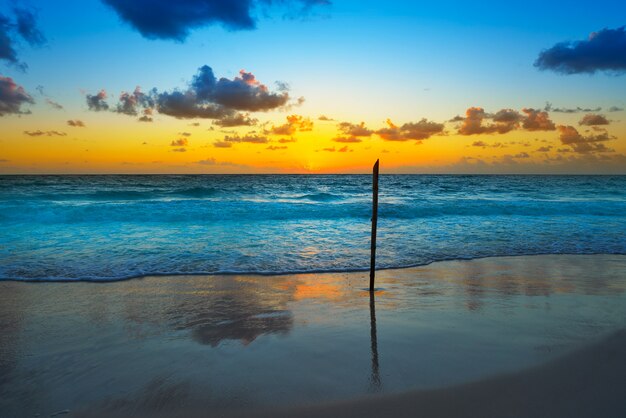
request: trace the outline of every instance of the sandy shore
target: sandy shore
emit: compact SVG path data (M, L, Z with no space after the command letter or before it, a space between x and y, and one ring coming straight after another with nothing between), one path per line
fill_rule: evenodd
M626 329L626 259L625 255L510 257L436 263L428 266L379 272L375 297L369 298L366 273L241 276L152 277L115 283L0 283L0 408L3 417L42 416L166 416L455 416L624 416Z

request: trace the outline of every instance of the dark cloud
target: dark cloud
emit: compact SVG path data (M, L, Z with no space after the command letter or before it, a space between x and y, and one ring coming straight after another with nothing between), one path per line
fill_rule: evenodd
M9 114L27 114L31 112L27 110L22 110L22 106L35 103L34 99L24 90L22 86L17 85L10 77L4 77L0 75L0 117Z
M36 131L25 131L23 132L24 134L32 137L45 136L65 136L68 135L64 132L56 131L57 130L48 131L44 131L38 130Z
M308 118L298 115L288 115L287 118L287 123L283 125L274 126L270 129L268 133L275 135L279 135L288 136L292 135L299 131L302 132L311 131L313 128L313 122Z
M544 146L537 149L536 152L548 152L554 147L550 146Z
M558 128L559 134L559 138L562 144L570 147L575 152L582 154L586 154L602 152L612 152L613 150L607 147L604 142L615 139L615 137L611 136L605 131L603 131L595 135L582 136L574 127L570 126L559 125Z
M534 65L542 70L551 70L563 74L594 73L598 71L605 71L620 74L626 72L626 32L625 27L614 29L605 29L591 33L588 40L568 42L561 42L550 48L541 52Z
M579 125L593 126L604 125L609 125L610 122L608 120L605 116L598 114L587 114L579 121Z
M611 106L608 110L608 112L619 112L624 110L625 109L617 106Z
M327 0L283 0L279 1L267 0L173 0L101 0L106 4L113 8L122 19L141 33L144 37L152 39L170 39L183 41L193 29L217 24L231 30L249 30L255 28L255 19L253 12L261 6L266 6L274 4L280 4L292 7L291 15L301 15L308 12L313 6L329 4Z
M498 142L491 144L486 143L485 141L480 140L479 141L475 141L470 145L474 147L488 148L486 147L497 148L505 148L506 146L499 142Z
M530 131L551 131L556 129L555 123L551 121L547 112L535 109L529 108L525 108L521 111L526 114L522 124L523 129Z
M138 118L139 123L140 122L153 122L153 118L147 115L145 115Z
M194 78L191 85L192 89L196 92L198 99L218 104L230 109L249 111L265 111L278 108L285 105L289 99L289 94L285 91L278 93L270 93L268 87L258 81L252 73L241 70L240 75L232 80L225 78L216 79L211 68L206 65L199 69L198 73Z
M14 10L16 18L16 29L19 35L32 46L40 46L46 43L46 39L42 32L38 29L37 25L36 16L33 11L25 9L17 8Z
M106 101L107 95L106 91L103 89L95 95L87 94L86 97L86 102L89 110L96 111L105 111L109 109L109 105Z
M415 140L419 142L424 139L429 138L434 135L443 133L444 128L444 124L430 121L424 118L415 123L412 122L406 123L401 126L396 126L389 118L386 122L388 126L387 128L382 128L375 132L379 136L384 140L389 141L402 141Z
M318 120L321 121L333 121L335 120L325 115L322 115L318 117Z
M24 71L27 67L26 64L19 61L17 52L15 48L16 41L16 37L20 37L32 46L38 46L43 45L46 41L44 36L37 26L36 15L32 11L21 8L13 8L14 20L0 13L0 60L4 60Z
M85 125L83 121L79 120L68 120L67 123L68 126L75 127L85 127Z
M196 118L217 119L223 118L232 115L232 111L221 106L200 101L192 90L185 92L175 91L171 92L159 93L157 100L157 106L159 113L171 116L180 119L192 119Z

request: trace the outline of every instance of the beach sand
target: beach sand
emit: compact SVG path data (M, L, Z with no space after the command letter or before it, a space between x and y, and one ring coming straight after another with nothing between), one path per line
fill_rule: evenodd
M366 291L367 273L337 273L266 276L247 275L154 277L111 283L0 283L0 410L3 417L49 416L59 413L67 417L182 416L397 416L566 417L583 416L626 416L626 281L626 255L495 257L493 258L444 262L408 269L379 271L374 298Z

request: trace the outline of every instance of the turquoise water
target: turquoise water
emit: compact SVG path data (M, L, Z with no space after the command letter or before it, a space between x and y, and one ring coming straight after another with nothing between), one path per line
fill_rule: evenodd
M364 270L369 267L369 243L371 204L371 177L366 175L291 176L283 175L210 176L0 176L0 280L85 280L104 281L159 274L280 273ZM626 176L431 176L385 175L381 177L378 266L382 268L414 266L442 260L533 254L626 254Z

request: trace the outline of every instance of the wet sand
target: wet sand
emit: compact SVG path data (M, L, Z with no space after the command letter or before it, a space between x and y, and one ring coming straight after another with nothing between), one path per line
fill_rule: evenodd
M375 297L366 292L367 273L315 274L280 276L236 276L152 277L115 283L0 283L0 408L3 417L48 416L62 411L67 416L428 416L624 416L626 403L623 399L626 340L626 255L510 257L444 262L417 268L379 272Z

